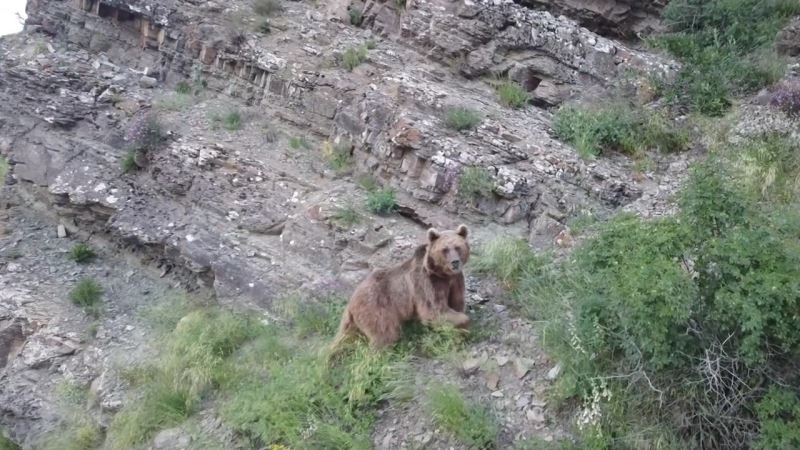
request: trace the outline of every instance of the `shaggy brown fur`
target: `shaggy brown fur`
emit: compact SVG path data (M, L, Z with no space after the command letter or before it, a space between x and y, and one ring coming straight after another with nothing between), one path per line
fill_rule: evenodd
M334 351L348 337L359 331L367 336L373 348L387 347L400 339L402 323L415 319L427 323L443 320L457 327L468 327L469 319L465 312L465 285L462 270L469 258L470 250L467 240L468 228L462 224L456 230L439 232L434 229L428 230L428 243L418 247L411 258L392 268L373 271L355 290L344 312L337 337L332 345Z

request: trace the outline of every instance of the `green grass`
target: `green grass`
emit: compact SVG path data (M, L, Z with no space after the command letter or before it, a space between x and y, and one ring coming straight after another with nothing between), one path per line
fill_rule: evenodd
M194 104L194 99L191 93L191 87L187 84L189 83L181 82L188 86L189 92L182 92L183 88L179 85L177 92L158 98L154 103L155 108L162 111L183 111Z
M351 7L349 10L349 16L351 25L358 27L362 25L363 19L363 13L362 9L351 5Z
M74 246L71 250L69 254L69 259L77 263L82 264L90 262L97 256L95 252L87 245L83 243L79 243Z
M0 450L21 450L21 448L15 443L9 439L5 437L1 429L0 431Z
M357 47L351 47L346 49L343 54L341 64L345 69L352 72L354 69L366 61L368 54L368 50L366 46L361 46Z
M269 19L263 18L265 19L260 20L257 25L256 27L256 31L263 34L270 34L272 30L272 28L271 23Z
M555 261L532 253L525 241L501 239L476 252L475 270L493 273L511 290L511 306L538 323L544 348L562 364L562 373L550 395L554 404L580 405L600 412L599 419L588 422L580 436L585 448L730 448L744 443L752 448L791 448L800 396L782 386L795 386L800 378L798 365L784 366L784 356L800 353L800 338L796 334L796 312L800 302L800 248L796 238L799 231L797 143L784 136L765 136L736 146L724 141L712 146L710 159L696 164L678 198L681 209L677 215L649 221L625 213L607 222L591 225L596 234L571 253L569 258ZM761 435L752 433L755 417L762 422ZM730 403L736 405L736 413L720 414ZM764 384L754 385L742 381L760 379ZM723 388L711 396L709 389Z
M80 307L89 315L96 318L100 315L102 304L101 300L103 292L102 288L97 282L90 278L84 278L69 292L69 297L73 304Z
M459 131L475 128L481 121L481 116L477 112L465 107L455 107L457 108L452 108L447 111L445 117L445 123L450 128Z
M366 203L367 210L375 214L384 215L392 213L396 210L397 206L394 189L389 188L383 188L368 193Z
M498 427L496 421L492 414L481 406L467 403L457 388L452 385L440 385L430 388L428 395L428 406L435 423L452 434L460 441L472 448L479 449L486 449L493 448L497 439Z
M363 174L358 176L357 181L358 185L367 192L371 192L377 190L380 186L377 180L372 176L368 174Z
M297 150L302 149L306 149L306 150L311 148L311 144L308 142L304 136L296 136L294 137L290 137L289 141L289 145L291 149Z
M458 193L462 198L472 200L489 197L493 193L494 184L491 176L486 169L479 167L466 167L463 171L459 179Z
M0 156L0 186L1 186L5 183L5 179L10 167L8 162L6 158L1 155Z
M278 14L283 11L283 6L281 0L255 0L253 8L254 12L258 15L263 16L273 16Z
M349 228L359 223L363 218L356 207L352 205L344 205L346 206L339 207L335 210L332 216L332 221L337 225L344 228Z
M789 18L800 13L800 4L795 0L676 0L669 3L664 12L664 20L670 31L653 39L653 45L669 51L684 64L674 84L664 87L669 99L709 116L721 116L729 109L735 97L753 92L776 81L782 74L785 63L771 49L777 33Z
M658 113L648 112L626 105L615 105L595 107L563 106L556 113L553 124L554 131L559 138L573 145L582 157L591 158L601 154L616 151L635 156L649 150L655 150L666 153L679 152L689 145L689 136L687 132Z
M519 84L510 80L506 80L499 83L496 88L499 101L502 105L510 108L519 109L526 106L530 99L529 93Z
M217 114L211 117L215 124L220 124L227 130L232 131L236 131L241 129L243 122L243 118L241 114L238 110L231 110L221 115Z
M348 142L344 141L334 145L326 141L323 146L322 152L331 168L338 174L343 174L349 172L352 168L354 161L353 157L351 153L352 145Z
M138 170L138 166L135 161L135 150L130 150L123 159L121 163L121 167L124 173L130 173Z
M176 93L184 95L188 95L192 93L192 85L185 81L182 81L177 84L176 89Z

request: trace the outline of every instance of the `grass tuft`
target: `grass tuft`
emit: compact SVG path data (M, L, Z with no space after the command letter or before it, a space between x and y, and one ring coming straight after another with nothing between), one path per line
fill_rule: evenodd
M90 262L97 256L95 252L87 245L83 243L79 243L74 246L70 251L69 258L73 261L77 263L82 264Z
M289 147L295 150L304 149L310 149L311 145L303 135L298 137L290 137L289 142Z
M337 225L344 228L349 228L359 223L362 219L361 215L354 205L349 204L338 208L337 207L332 216L332 221Z
M358 47L352 47L346 49L342 56L342 67L351 72L357 67L366 61L368 54L368 50L366 46L360 46Z
M435 423L452 434L462 442L471 448L480 449L487 449L494 447L497 437L498 429L496 421L489 411L480 406L468 404L455 386L451 385L439 385L431 388L428 394L428 406Z
M101 310L101 298L103 293L103 289L97 282L90 278L85 278L79 282L69 293L69 297L72 303L80 307L89 315L96 318L99 317Z
M459 131L475 128L480 123L481 117L478 113L468 108L462 107L457 107L448 110L446 113L445 120L446 125L450 128Z
M508 80L506 80L497 85L496 89L499 100L501 104L509 108L520 109L526 106L530 99L529 93L518 83Z
M256 0L253 7L253 11L260 16L273 16L278 14L283 11L283 6L281 0Z
M480 167L466 167L459 178L459 183L458 194L463 198L474 200L490 196L493 191L494 185L492 178L488 171Z
M397 206L394 189L388 188L382 188L384 189L379 189L369 192L367 196L366 206L369 211L376 214L383 215L390 214L396 210Z

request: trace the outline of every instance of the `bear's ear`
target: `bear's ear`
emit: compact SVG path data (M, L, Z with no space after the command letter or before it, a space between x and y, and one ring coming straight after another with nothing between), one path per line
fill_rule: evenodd
M429 243L434 241L440 237L440 233L435 229L434 228L430 228L427 233Z
M468 231L469 233L467 226L463 224L462 224L458 226L457 230L457 234L465 238L468 236Z

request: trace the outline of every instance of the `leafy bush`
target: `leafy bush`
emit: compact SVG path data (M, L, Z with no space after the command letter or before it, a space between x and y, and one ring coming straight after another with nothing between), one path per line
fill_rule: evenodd
M607 107L589 108L573 106L565 106L559 109L553 123L555 133L558 137L575 146L576 150L585 158L596 156L604 152L617 151L632 155L648 149L658 149L664 152L674 152L684 149L689 141L688 134L669 122L664 117L654 113L646 113L620 104Z
M758 195L761 199L780 203L789 203L796 200L800 191L800 143L786 136L776 135L766 135L749 141L736 147L738 160L739 176L753 194Z
M272 16L277 14L283 11L283 6L280 0L256 0L254 4L253 9L255 13L261 16Z
M20 447L15 443L9 439L4 436L2 432L0 432L0 450L20 450Z
M352 154L352 145L350 142L344 141L334 145L326 141L323 146L323 154L328 161L332 169L338 174L342 174L347 172L351 169L354 162Z
M101 309L101 297L103 293L102 287L95 281L89 278L84 278L69 292L69 297L73 304L80 307L89 315L95 318L99 316Z
M478 113L468 108L462 107L457 107L448 110L446 113L445 122L448 127L458 131L472 129L480 123L481 117Z
M126 133L125 139L131 143L131 150L140 150L146 152L154 151L160 148L166 137L162 124L158 115L154 113L150 113L137 117L131 124Z
M442 385L431 388L428 397L429 408L435 422L439 426L454 434L457 438L471 448L480 449L488 449L494 446L497 436L497 425L495 420L487 410L477 405L469 405L455 386L449 385Z
M351 7L349 10L349 16L351 25L357 26L357 27L361 25L363 21L363 13L362 9L355 7Z
M95 258L96 254L88 245L81 243L74 245L70 252L69 258L74 261L81 264L89 262Z
M366 207L370 212L381 215L385 215L394 212L397 206L394 189L388 188L383 188L368 193Z
M346 205L336 209L332 217L332 221L336 224L342 227L351 227L361 221L361 215L356 208L352 205Z
M500 103L504 106L517 109L522 108L527 104L530 99L529 93L519 84L515 82L508 80L500 83L496 88Z
M234 109L222 114L216 114L212 115L212 121L216 124L214 125L221 124L226 129L230 131L236 131L241 129L243 119L241 114L238 110Z
M758 403L756 407L758 418L760 422L760 435L754 447L759 450L793 448L800 448L800 398L797 393L789 389L772 387L768 392Z
M346 49L342 56L342 66L349 71L353 72L352 71L366 60L368 55L368 49L364 46L357 47L351 47Z
M135 150L129 150L126 154L121 163L121 167L124 173L129 173L134 171L138 169L138 166L135 159Z
M289 146L293 149L297 150L302 148L303 149L310 149L311 145L303 135L298 137L291 137L289 140Z
M182 81L177 84L176 89L176 93L180 94L187 95L192 93L192 89L191 85L187 82L186 81Z
M492 193L494 186L491 175L485 169L478 167L466 167L463 171L459 179L459 185L458 192L462 197L473 200L484 197L488 197Z
M9 164L5 157L4 158L1 154L0 157L0 186L4 184L6 176L9 170Z
M792 417L783 413L769 416L768 408L758 406L770 386L797 385L800 373L795 357L800 351L800 336L796 332L800 294L800 247L796 241L800 228L800 213L757 200L723 159L714 158L696 167L680 197L681 212L677 216L648 222L625 214L600 227L600 234L579 247L565 263L546 263L532 256L524 243L501 242L487 248L477 267L492 271L513 287L515 303L521 310L543 322L543 343L564 364L556 393L563 398L578 397L584 400L580 423L589 438L614 448L640 448L681 439L679 448L734 448L754 444L754 428L761 417L762 434L762 442L793 442L787 427L770 419ZM652 433L663 425L667 431Z
M788 19L800 12L800 4L794 0L676 0L670 2L663 13L670 32L655 39L654 44L669 51L684 63L674 85L669 90L669 96L708 116L720 116L731 106L731 96L752 92L777 80L782 75L783 63L770 49L777 33Z

